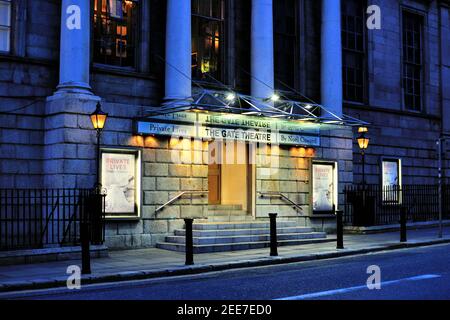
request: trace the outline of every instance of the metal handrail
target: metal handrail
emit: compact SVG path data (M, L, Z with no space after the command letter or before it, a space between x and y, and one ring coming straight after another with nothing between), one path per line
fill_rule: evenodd
M271 197L277 197L288 202L292 205L297 209L303 212L303 208L296 203L294 202L285 195L281 193L277 192L259 192L260 197L262 198L266 196Z
M172 198L164 204L157 208L156 207L155 213L159 212L167 206L171 204L176 201L184 195L187 194L195 195L193 194L201 194L202 198L204 194L208 193L208 191L184 191L182 192L181 192Z

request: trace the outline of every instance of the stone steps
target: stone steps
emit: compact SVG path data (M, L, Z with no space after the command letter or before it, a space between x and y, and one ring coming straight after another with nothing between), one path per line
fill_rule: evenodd
M227 236L252 235L261 235L268 234L271 232L266 228L252 228L248 229L230 229L208 230L193 230L193 237L211 237L218 236L216 237ZM313 229L308 227L286 227L282 228L278 227L277 230L277 234L303 233L308 233L313 232ZM185 229L178 229L174 231L174 236L185 236Z
M210 222L195 220L193 226L193 231L194 253L200 253L230 251L263 248L270 246L270 223L267 221L254 221L252 216L240 216L246 220L240 221L230 221ZM307 244L321 242L331 241L324 232L314 232L313 228L305 227L301 227L294 221L281 220L277 222L277 238L279 246ZM185 230L174 230L174 235L166 236L165 241L155 244L158 248L181 252L185 251ZM248 217L253 220L246 221Z
M193 230L213 230L234 229L242 229L265 228L270 228L270 223L268 222L247 221L249 222L219 222L215 223L201 222L194 222L193 226ZM277 221L277 227L295 227L297 226L296 222L292 221Z
M249 221L254 221L253 217L249 215L211 215L206 219L199 219L195 221L200 222L208 223L213 222L237 222L242 221L244 222Z
M247 212L244 210L226 210L220 209L222 210L215 210L209 209L208 211L208 215L211 216L243 216L247 215Z
M239 211L242 210L242 205L225 205L219 204L221 205L209 205L208 208L210 210L231 210L235 210Z

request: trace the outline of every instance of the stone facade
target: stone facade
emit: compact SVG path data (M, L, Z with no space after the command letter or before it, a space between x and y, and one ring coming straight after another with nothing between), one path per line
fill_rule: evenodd
M184 216L204 217L208 215L205 196L185 199L156 214L155 209L183 190L207 191L207 142L182 140L176 143L164 138L133 136L133 119L146 115L151 108L160 104L163 98L164 76L164 46L165 4L156 0L150 0L144 8L140 33L144 34L138 66L135 71L93 64L89 81L95 95L54 95L58 81L60 0L19 0L15 8L18 19L14 24L11 54L0 54L0 188L54 188L65 187L78 188L91 187L95 182L95 135L88 116L94 109L99 98L109 117L102 138L103 148L133 148L142 151L142 196L141 219L137 221L112 221L107 224L107 243L113 247L151 246L173 230L182 226ZM435 139L450 132L450 11L448 1L370 0L382 8L382 29L368 32L367 68L367 101L363 104L344 103L344 113L370 122L370 146L366 154L368 183L380 183L381 157L402 158L403 183L437 183ZM256 192L280 191L305 208L306 214L311 214L311 167L313 160L337 161L339 184L339 203L343 202L342 192L345 185L361 181L361 159L355 140L356 134L351 128L321 130L321 145L314 158L303 157L296 147L274 146L272 150L258 149L256 155L259 160L276 149L280 156L276 171L259 161L256 170ZM425 15L425 111L421 113L408 112L402 107L401 74L401 9L407 7ZM320 101L320 1L298 0L300 17L298 83L296 89L316 101ZM228 5L232 10L227 28L227 84L244 93L250 93L250 47L250 4L244 1L229 0ZM277 200L256 197L256 217L263 219L268 212L277 212L284 218L296 218L295 210ZM173 150L177 150L182 163L173 162ZM444 164L446 179L450 165L447 159ZM307 224L322 224L321 220L310 219ZM450 160L450 152L447 145L445 158Z

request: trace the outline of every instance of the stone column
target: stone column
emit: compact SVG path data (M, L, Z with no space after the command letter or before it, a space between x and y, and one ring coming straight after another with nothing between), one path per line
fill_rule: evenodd
M191 0L167 0L166 47L165 86L165 100L187 99L192 95L191 86Z
M322 16L321 39L321 102L324 107L338 116L342 116L343 93L342 76L342 55L341 32L341 0L322 0Z
M89 83L90 59L90 36L91 32L90 23L91 18L90 5L91 0L62 0L60 48L60 63L59 84L57 88L57 92L81 93L91 93L91 89Z
M252 0L251 31L251 92L252 96L259 98L267 98L271 97L274 91L274 64L273 29L273 0Z
M43 166L44 178L43 185L47 188L91 188L95 183L96 172L95 149L96 136L91 124L89 116L95 109L97 103L101 99L92 93L89 83L90 61L90 38L91 32L90 21L91 17L90 0L63 0L61 15L60 68L60 80L55 94L47 98L45 110L44 129L44 145ZM103 105L103 110L109 112L107 106Z

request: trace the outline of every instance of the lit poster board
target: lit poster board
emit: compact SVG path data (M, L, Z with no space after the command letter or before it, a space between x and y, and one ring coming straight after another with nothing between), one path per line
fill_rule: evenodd
M382 187L384 191L383 194L383 202L397 203L401 202L401 195L400 191L401 181L401 165L399 159L382 159Z
M106 192L105 207L105 213L107 218L136 218L139 216L138 212L139 204L139 153L132 151L103 151L101 158L101 183Z
M388 186L399 186L400 184L400 178L399 174L400 172L399 163L399 159L387 160L386 159L382 161L382 183L383 187Z
M322 213L327 212L333 212L335 203L334 202L335 197L334 164L315 163L313 166L313 211Z

